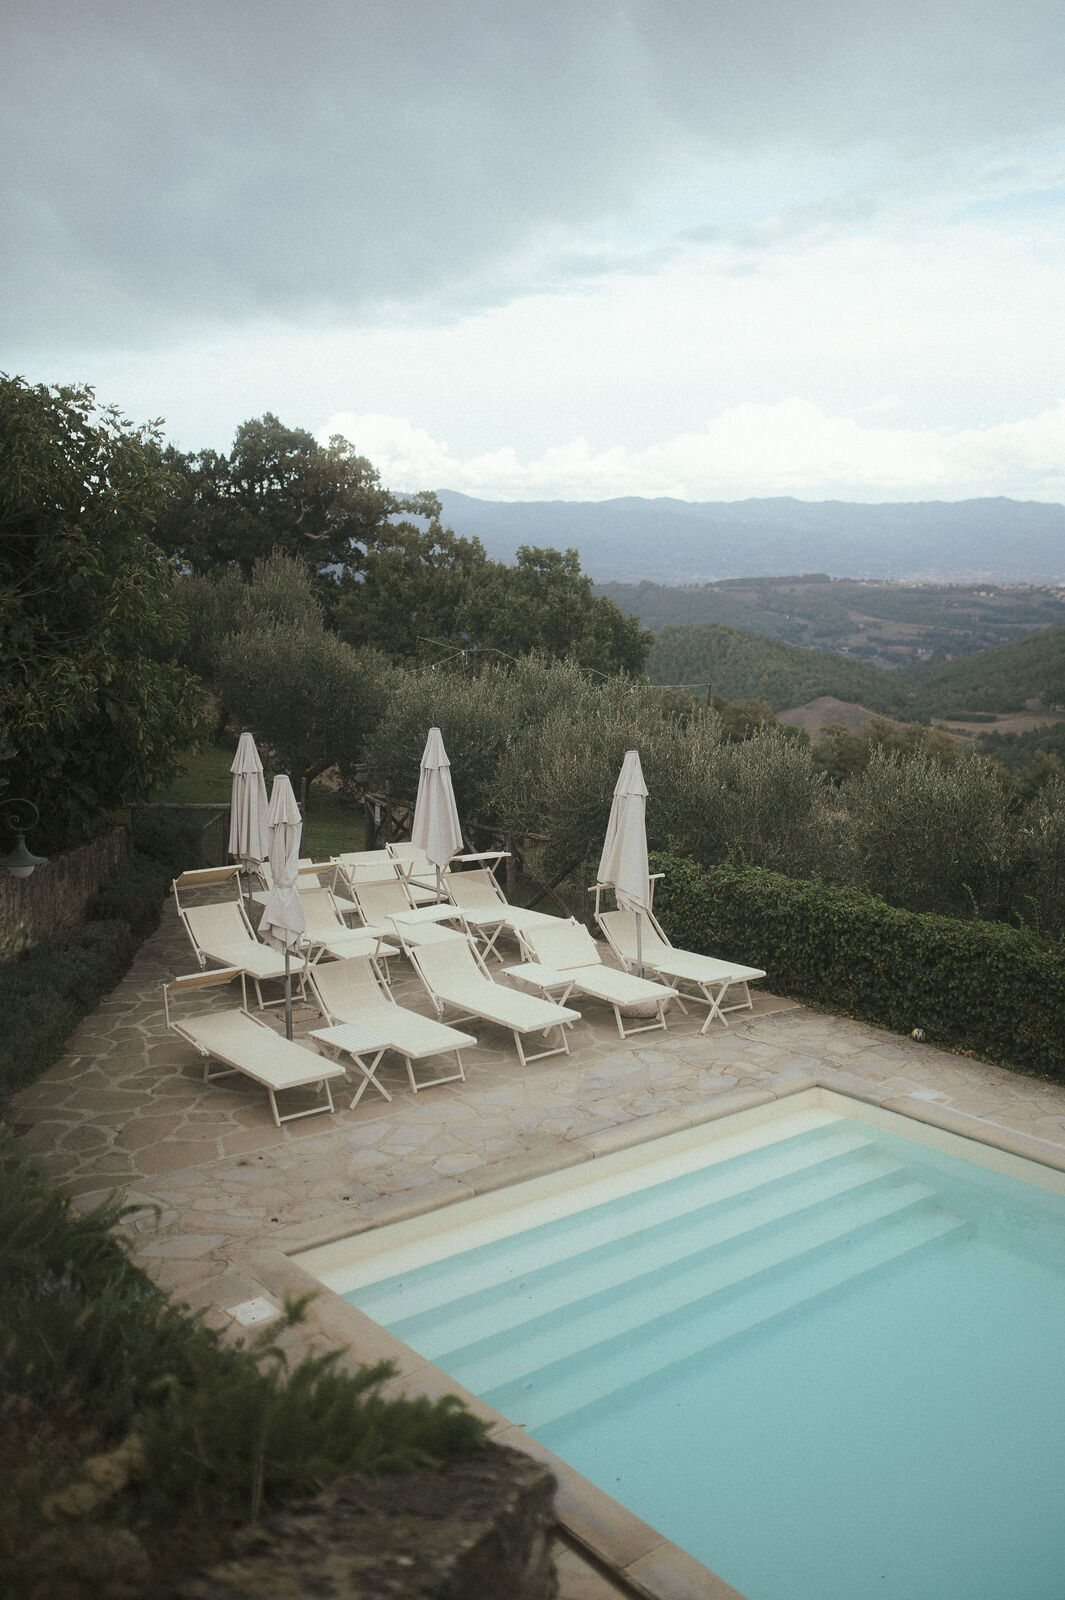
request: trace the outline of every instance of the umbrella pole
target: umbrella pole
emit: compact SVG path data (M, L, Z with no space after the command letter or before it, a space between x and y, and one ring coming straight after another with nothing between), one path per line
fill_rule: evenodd
M641 979L643 976L642 945L642 913L637 910L635 919L636 923L637 974Z
M286 941L285 948L285 1015L286 1037L290 1042L293 1037L291 991L290 948Z
M440 866L436 865L436 899L437 903L441 902L443 897L442 892L442 875Z

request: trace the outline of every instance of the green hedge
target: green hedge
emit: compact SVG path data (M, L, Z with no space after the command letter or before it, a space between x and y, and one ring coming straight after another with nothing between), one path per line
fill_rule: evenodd
M1065 1077L1065 954L1007 925L903 911L858 891L784 877L762 869L722 865L705 869L684 856L662 852L654 857L653 870L665 872L654 902L664 928L678 945L706 953L729 956L767 970L766 987L902 1033L920 1027L930 1043L965 1051L1012 1068Z
M85 923L31 947L21 959L0 970L0 1014L8 1019L8 1026L0 1032L0 1103L19 1087L32 1082L58 1058L72 1029L117 983L130 964L136 945L131 927L121 920Z
M142 837L142 849L127 857L87 905L83 923L32 944L11 964L0 967L0 1016L9 1019L9 1026L0 1033L0 1109L15 1090L33 1081L58 1059L73 1028L112 990L129 967L138 946L156 928L172 876L200 859L199 826L179 814Z

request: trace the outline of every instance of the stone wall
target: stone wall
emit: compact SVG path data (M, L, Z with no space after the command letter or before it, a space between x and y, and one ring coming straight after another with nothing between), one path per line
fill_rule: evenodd
M117 826L76 850L49 859L45 865L36 868L29 878L19 879L0 868L0 941L19 931L36 938L45 938L58 929L72 926L79 921L87 903L99 888L113 873L128 851L128 831ZM27 848L35 854L32 837L27 840Z
M552 1554L555 1480L545 1467L523 1453L492 1444L473 1457L451 1462L439 1471L391 1477L341 1479L315 1499L299 1504L238 1535L230 1559L177 1588L182 1600L364 1600L553 1600L559 1592Z

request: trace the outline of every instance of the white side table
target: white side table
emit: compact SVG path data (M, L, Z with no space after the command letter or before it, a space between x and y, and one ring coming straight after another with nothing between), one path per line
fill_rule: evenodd
M352 1024L345 1023L311 1031L311 1037L319 1041L336 1057L348 1056L364 1077L350 1104L352 1110L356 1107L367 1087L371 1084L390 1104L393 1096L377 1079L375 1075L388 1043L370 1031ZM364 1058L372 1055L373 1059L368 1065Z
M575 981L571 975L537 962L528 962L503 968L504 975L518 982L539 989L545 998L554 999L559 1005L564 1005ZM554 995L553 990L562 990L560 994Z

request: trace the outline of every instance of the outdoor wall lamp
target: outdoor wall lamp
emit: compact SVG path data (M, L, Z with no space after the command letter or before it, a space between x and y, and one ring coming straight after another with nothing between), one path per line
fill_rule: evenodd
M25 842L25 831L36 826L39 821L39 811L32 802L21 798L12 798L0 802L0 812L6 813L5 819L8 826L15 835L15 844L8 854L0 858L0 867L4 867L16 878L28 878L37 866L45 864L48 858L37 856L28 851Z

